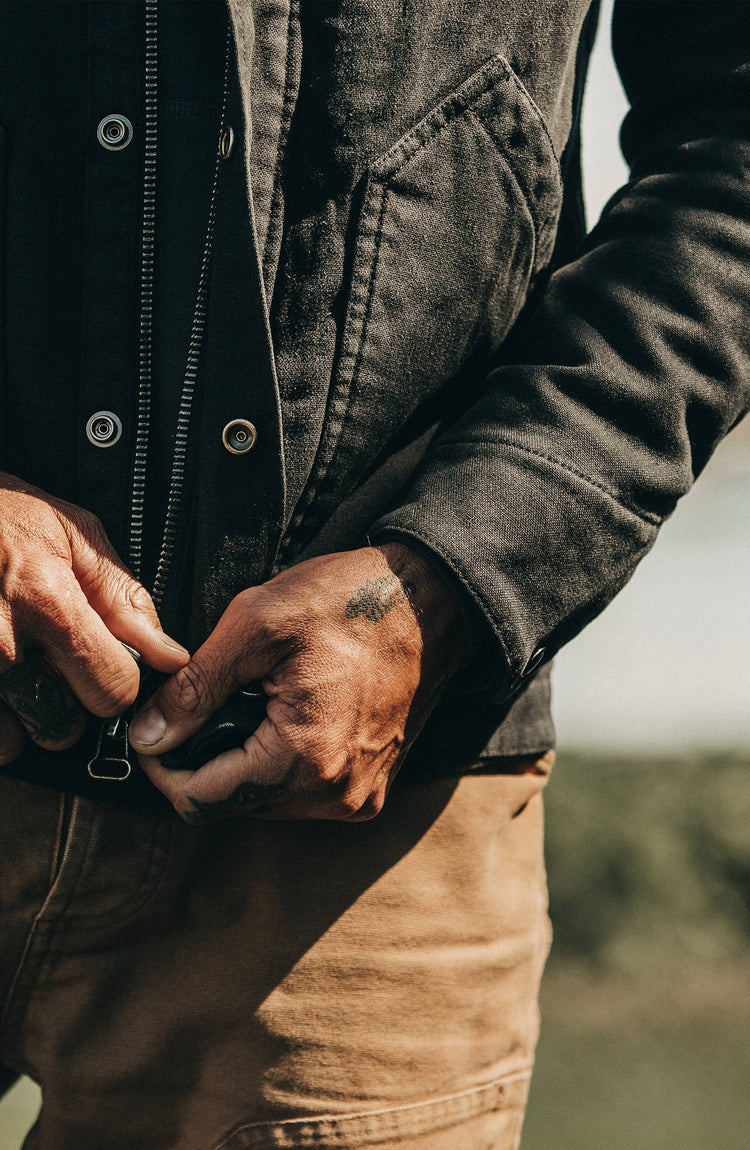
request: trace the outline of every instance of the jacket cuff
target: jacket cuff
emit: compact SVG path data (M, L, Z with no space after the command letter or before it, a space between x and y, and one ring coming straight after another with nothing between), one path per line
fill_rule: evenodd
M465 586L441 554L413 533L384 526L381 519L367 534L367 543L375 546L395 541L404 544L422 557L436 574L451 590L462 614L466 644L466 656L462 667L450 680L447 688L473 691L496 687L504 694L502 688L509 675L509 669L503 650L486 618Z
M369 536L374 541L394 536L429 549L451 572L494 637L494 643L475 654L463 682L471 689L486 689L492 675L501 685L499 696L509 699L522 689L538 669L605 607L627 580L656 537L658 525L619 503L615 497L561 462L507 441L471 439L444 441L431 451L403 504L374 523Z

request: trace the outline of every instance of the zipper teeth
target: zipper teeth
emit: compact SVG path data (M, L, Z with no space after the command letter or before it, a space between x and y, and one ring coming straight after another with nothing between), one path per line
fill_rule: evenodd
M154 268L157 137L157 0L146 0L145 13L145 154L143 188L142 255L140 292L139 369L136 433L131 501L129 558L132 572L139 579L141 574L144 525L144 513L151 402L152 336L152 315Z
M231 29L229 24L227 33L224 68L222 102L207 227L185 371L176 427L173 459L162 543L152 590L152 598L158 607L162 602L176 542L177 522L183 494L190 422L198 368L206 320L208 288L215 220L216 197L221 163L221 139L227 112L229 84Z
M152 368L152 334L155 228L157 142L157 0L146 0L145 59L145 146L140 303L138 400L131 503L129 556L131 569L138 579L141 575L143 546L146 484L151 408ZM230 63L231 25L228 23L224 67L222 105L205 241L177 420L164 528L151 596L158 607L163 600L176 542L177 524L184 487L189 429L207 310L207 296L214 229L216 199L221 161L221 137L224 127L228 103Z

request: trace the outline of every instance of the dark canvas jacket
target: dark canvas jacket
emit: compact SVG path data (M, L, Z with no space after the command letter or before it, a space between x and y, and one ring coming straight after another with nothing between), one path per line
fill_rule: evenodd
M621 139L632 176L584 242L577 158L581 81L592 34L588 0L448 0L305 2L230 0L244 105L247 172L263 302L255 326L264 349L250 381L260 432L257 450L240 462L225 456L204 472L198 521L203 631L235 591L310 552L398 535L436 554L459 581L492 635L459 690L448 693L433 724L433 742L459 757L549 745L543 680L493 739L491 733L526 680L606 605L653 543L659 526L747 406L750 379L750 12L746 3L617 3L614 24L615 55L632 105Z
M543 751L553 742L548 702L548 662L620 589L719 440L748 407L750 343L750 14L747 3L616 3L615 53L632 105L621 140L633 175L585 239L578 162L579 107L596 14L586 0L372 0L229 0L239 84L230 109L245 167L228 165L224 179L247 184L248 217L218 211L213 256L222 273L212 285L204 359L203 403L190 436L194 466L178 552L182 588L193 592L191 645L201 642L234 593L305 556L395 536L427 550L461 591L476 643L472 665L447 691L410 756L411 770L463 769L483 755ZM237 416L251 419L259 431L253 451L235 456L221 447L222 429Z

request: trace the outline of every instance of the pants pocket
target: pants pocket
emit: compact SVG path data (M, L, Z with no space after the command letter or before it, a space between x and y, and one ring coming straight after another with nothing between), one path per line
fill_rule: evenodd
M212 1150L318 1150L322 1147L349 1150L372 1146L385 1150L453 1150L460 1146L477 1150L514 1150L518 1146L531 1071L521 1071L461 1092L381 1110L335 1116L304 1118L272 1123L251 1123L237 1127L216 1143Z

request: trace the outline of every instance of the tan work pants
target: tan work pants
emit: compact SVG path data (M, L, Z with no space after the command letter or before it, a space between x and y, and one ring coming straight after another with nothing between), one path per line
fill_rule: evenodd
M367 824L231 821L200 829L185 826L170 810L142 813L61 795L0 777L0 992L4 1006L0 1028L0 1062L42 1084L43 1111L25 1146L32 1150L245 1150L251 1148L376 1147L387 1150L509 1150L517 1148L537 1032L537 989L548 946L541 796L550 756L536 764L494 761L498 773L394 787L382 814Z

